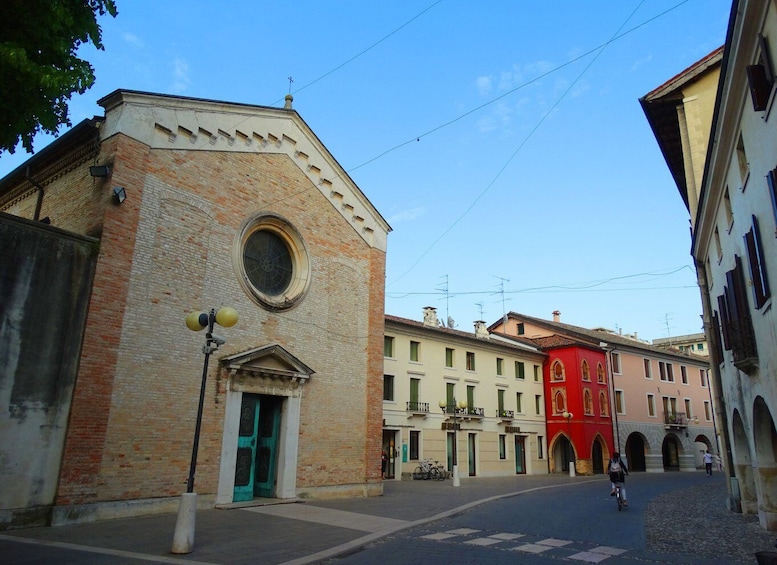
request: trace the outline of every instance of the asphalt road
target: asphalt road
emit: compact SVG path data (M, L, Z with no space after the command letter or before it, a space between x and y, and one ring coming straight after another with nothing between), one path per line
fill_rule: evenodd
M601 563L605 565L634 565L679 563L693 565L732 565L757 563L753 553L746 550L735 555L726 551L726 546L735 541L707 535L704 529L688 532L688 543L677 544L677 551L658 551L647 541L646 514L651 501L664 499L683 508L683 498L688 502L688 512L696 511L695 494L705 479L698 474L674 474L670 482L665 475L635 474L626 481L630 507L620 512L605 483L601 481L562 486L493 501L450 517L396 533L346 555L327 561L330 565L380 565L394 563L427 565L442 564L502 564ZM673 513L665 517L671 529L683 524L684 516ZM699 543L711 545L712 551L694 551L693 546ZM722 475L715 481L722 486ZM756 523L747 524L756 529Z

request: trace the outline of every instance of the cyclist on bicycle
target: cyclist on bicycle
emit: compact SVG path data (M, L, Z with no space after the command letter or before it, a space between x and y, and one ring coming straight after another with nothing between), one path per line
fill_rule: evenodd
M624 506L628 506L625 485L625 475L628 475L628 470L624 462L622 461L618 452L614 452L613 457L608 461L607 472L611 481L611 496L615 496L616 485L620 486L622 502Z

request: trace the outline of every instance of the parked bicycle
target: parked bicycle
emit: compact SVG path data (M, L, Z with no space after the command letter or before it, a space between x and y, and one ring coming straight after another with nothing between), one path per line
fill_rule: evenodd
M437 480L444 480L447 478L448 474L443 465L438 462L440 461L433 461L430 459L423 459L415 469L413 473L413 478L415 479L430 480L428 479Z

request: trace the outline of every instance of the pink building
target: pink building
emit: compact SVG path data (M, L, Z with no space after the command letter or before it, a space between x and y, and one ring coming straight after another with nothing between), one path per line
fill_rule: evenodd
M701 457L705 450L718 452L708 375L709 366L706 359L676 350L656 347L633 336L626 336L602 329L588 329L560 322L560 312L554 312L552 322L512 312L489 327L489 331L522 341L528 339L549 355L543 368L546 404L548 443L551 471L566 471L573 460L578 473L602 473L612 452L619 451L634 471L660 472L674 470L689 471L703 467Z

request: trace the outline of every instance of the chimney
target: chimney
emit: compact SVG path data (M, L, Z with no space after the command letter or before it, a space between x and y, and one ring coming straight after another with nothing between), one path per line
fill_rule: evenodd
M427 306L423 308L423 322L424 326L439 327L440 324L437 318L436 308Z
M480 339L489 339L490 335L487 330L485 321L474 321L475 332L475 336Z
M560 317L561 313L559 310L555 310L552 312L553 318L553 322L558 323L560 323Z

